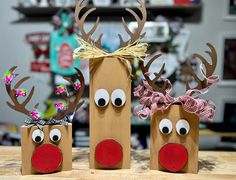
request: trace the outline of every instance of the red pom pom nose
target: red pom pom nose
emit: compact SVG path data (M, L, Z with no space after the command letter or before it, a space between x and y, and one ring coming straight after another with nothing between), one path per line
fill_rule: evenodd
M61 151L57 146L50 144L44 144L40 146L33 152L33 153L31 161L32 163L33 168L38 172L41 173L51 173L56 171L60 165L62 161L63 157Z
M95 154L95 158L97 162L105 167L110 168L115 166L121 161L123 157L123 152L122 147L117 141L110 139L106 139L108 140L104 140L97 145L96 147Z
M180 144L175 144L169 143L171 144L167 144L162 147L159 152L159 161L162 166L166 169L171 172L177 172L181 170L186 164L188 160L188 153L185 147Z

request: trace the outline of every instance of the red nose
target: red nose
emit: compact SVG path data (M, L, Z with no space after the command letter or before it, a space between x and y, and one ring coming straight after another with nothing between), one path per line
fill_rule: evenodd
M162 166L166 169L171 172L177 172L181 170L186 164L188 160L188 153L185 147L179 144L175 144L172 143L168 144L167 144L162 147L159 152L159 161Z
M38 172L41 173L51 173L56 171L60 165L62 161L62 155L61 151L57 146L50 144L43 144L37 148L36 149L33 153L31 161L32 163L33 168Z
M122 160L123 156L123 152L122 147L117 141L110 139L106 139L99 143L96 147L95 154L95 158L97 162L105 167L110 168L111 168L115 166Z

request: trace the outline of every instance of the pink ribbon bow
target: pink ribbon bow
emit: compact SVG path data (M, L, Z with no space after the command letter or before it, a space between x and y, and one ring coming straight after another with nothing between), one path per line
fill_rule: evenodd
M168 85L168 87L166 90L166 94L164 95L163 93L159 92L155 92L152 88L147 82L148 81L143 80L142 85L137 86L134 90L134 96L138 97L139 99L139 103L142 105L141 110L139 106L134 109L134 113L140 117L142 119L146 119L146 118L151 116L156 112L160 110L164 110L168 109L170 105L177 103L180 103L183 107L184 110L190 113L194 113L195 114L202 120L212 121L215 111L215 106L213 102L199 98L199 95L203 94L207 92L207 88L201 91L196 89L185 91L187 92L183 95L176 98L172 97L170 94L172 87L172 86L169 80L167 79L162 78L163 81L167 81ZM205 77L208 83L213 84L219 81L219 80L218 76L211 76L207 78ZM203 76L205 76L205 74L202 67L201 71L203 72ZM193 94L196 96L191 96Z

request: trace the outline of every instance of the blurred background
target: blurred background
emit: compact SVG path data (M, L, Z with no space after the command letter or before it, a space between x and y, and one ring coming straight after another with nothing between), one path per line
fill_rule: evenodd
M203 51L209 50L205 43L209 42L215 46L218 56L218 62L215 73L220 76L220 82L209 90L203 97L211 100L216 104L216 112L213 123L200 123L200 150L225 150L234 151L236 147L236 0L145 0L148 14L148 20L144 29L146 35L143 41L150 44L148 53L160 53L164 54L157 62L152 65L151 70L158 71L165 61L166 65L163 76L170 79L173 85L173 95L178 96L185 93L184 77L189 72L185 69L189 64L199 74L199 62L192 53L199 53L210 59ZM73 67L75 66L81 69L86 79L86 92L84 96L85 102L83 106L75 115L73 121L73 146L80 147L89 147L89 104L88 100L89 94L89 71L88 60L72 60L72 52L78 45L76 41L76 35L80 30L75 26L73 15L76 0L13 0L2 2L0 8L0 72L1 76L14 65L18 66L16 72L22 76L31 76L30 80L21 87L29 91L34 84L35 93L28 107L32 109L36 101L40 103L39 110L44 113L44 116L49 118L55 115L56 109L54 105L59 99L55 94L55 88L59 85L65 83L61 76L70 76L75 73ZM86 10L96 5L97 9L86 21L85 29L91 28L95 21L97 16L101 16L99 26L93 38L97 39L99 34L103 31L102 47L110 53L119 47L119 40L117 34L121 33L124 38L129 38L123 27L121 18L123 15L131 30L135 30L136 25L132 16L125 11L125 7L137 8L136 0L88 0ZM25 116L10 109L6 104L9 99L5 90L4 79L0 84L0 145L20 145L20 127L24 122ZM141 149L149 148L149 142L150 124L148 119L144 121L133 115L133 109L139 102L132 96L131 129L132 133L131 140L132 148ZM132 87L136 87L143 77L138 67L138 62L134 60L133 67L133 78Z

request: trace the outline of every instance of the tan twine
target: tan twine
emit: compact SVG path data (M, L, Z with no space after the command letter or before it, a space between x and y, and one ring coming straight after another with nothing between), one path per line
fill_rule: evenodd
M130 76L131 76L132 72L131 71L131 67L130 63L132 59L137 58L140 60L142 60L149 55L146 53L148 45L147 43L140 43L140 39L139 39L133 43L119 49L113 52L109 53L103 50L96 47L96 46L85 41L80 37L78 35L77 40L80 45L80 47L79 47L74 50L73 57L75 59L80 58L85 59L89 59L93 61L94 61L94 66L96 66L102 60L106 57L115 57L121 61L128 68Z

